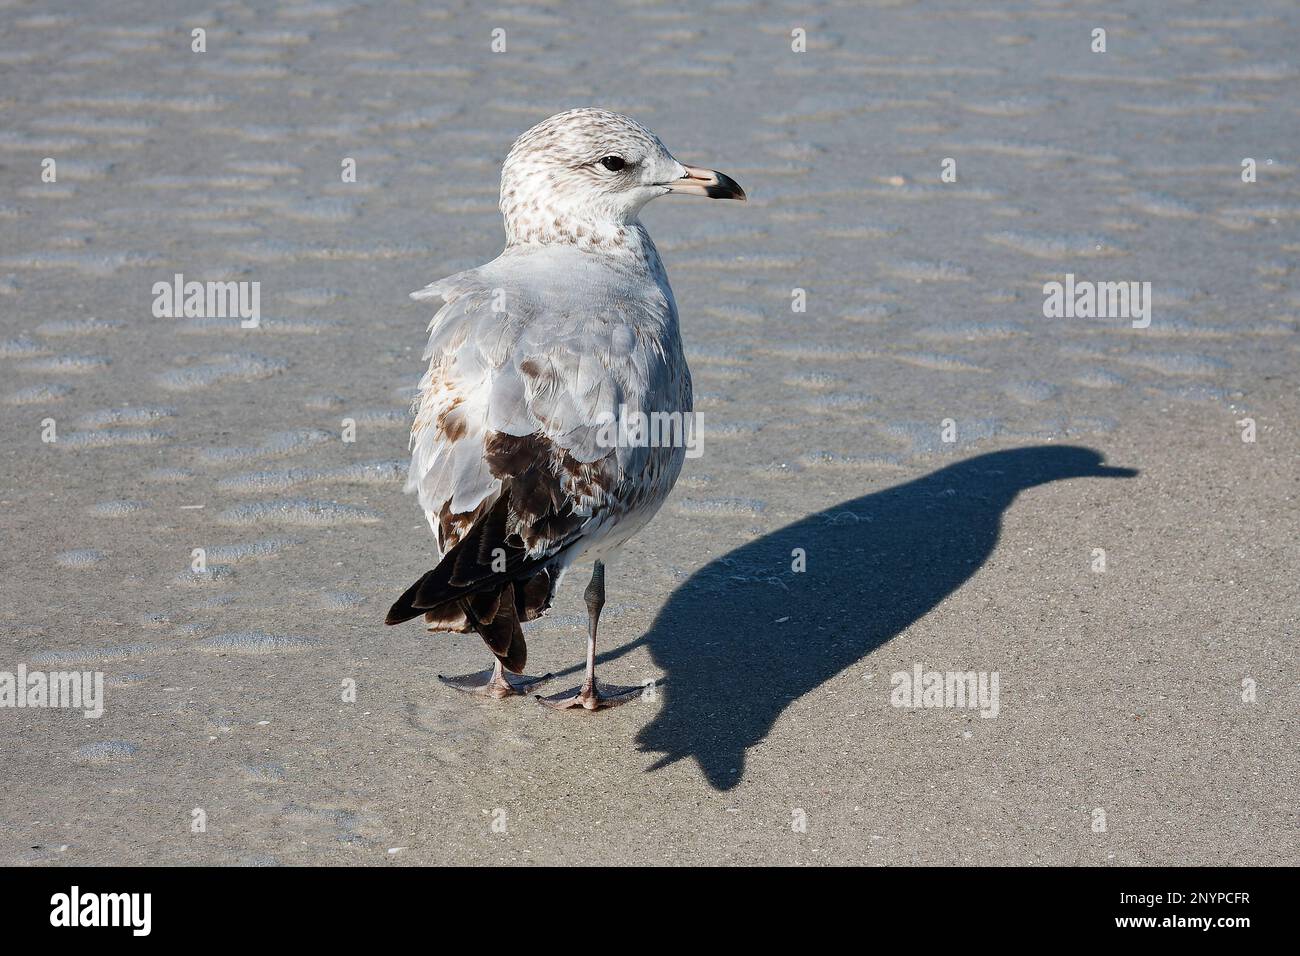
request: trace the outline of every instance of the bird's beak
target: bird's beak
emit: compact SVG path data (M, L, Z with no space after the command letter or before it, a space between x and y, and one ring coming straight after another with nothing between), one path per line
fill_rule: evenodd
M666 184L669 192L705 196L709 198L746 200L746 195L741 186L728 176L718 171L682 164L687 175Z

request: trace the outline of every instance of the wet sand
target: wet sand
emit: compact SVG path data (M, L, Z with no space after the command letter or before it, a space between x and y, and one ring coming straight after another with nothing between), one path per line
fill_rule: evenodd
M1296 864L1297 853L1297 360L1300 102L1293 50L1300 19L1293 5L1161 2L1072 11L1032 4L684 8L666 3L435 10L408 3L13 5L0 6L0 527L3 533L0 671L101 671L105 713L0 707L0 864L821 863ZM498 167L515 135L547 115L575 104L621 109L653 128L680 160L725 170L747 188L747 205L661 200L643 214L673 280L705 438L661 515L610 566L601 674L615 683L664 682L651 700L592 716L462 698L435 681L488 663L480 639L382 626L388 603L432 563L428 527L403 491L409 407L431 309L406 293L499 252ZM1121 318L1044 317L1044 284L1070 275L1093 282L1151 282L1150 327ZM154 283L190 280L260 282L261 321L153 315ZM555 692L575 682L584 651L580 567L547 618L530 627L531 669L556 671ZM894 707L894 676L916 668L999 675L997 717L970 707ZM1107 29L1106 53L1089 51L1094 27ZM193 28L205 28L207 53L190 52Z

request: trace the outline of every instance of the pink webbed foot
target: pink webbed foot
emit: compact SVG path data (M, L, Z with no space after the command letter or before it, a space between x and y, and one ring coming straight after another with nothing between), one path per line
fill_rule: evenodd
M552 679L553 675L548 673L539 677L512 674L503 670L498 663L496 667L474 673L456 676L449 676L438 675L438 679L443 683L462 692L498 700L531 693L533 689Z
M641 698L647 689L641 686L631 687L605 684L596 680L592 686L585 686L548 697L536 696L539 702L557 710L580 708L586 711L592 711L614 707Z

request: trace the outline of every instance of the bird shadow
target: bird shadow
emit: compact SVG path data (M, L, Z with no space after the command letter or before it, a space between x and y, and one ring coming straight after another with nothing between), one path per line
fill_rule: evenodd
M669 686L655 715L636 737L639 750L661 755L648 770L656 770L690 756L716 790L732 789L743 778L746 750L762 741L787 707L902 632L964 584L987 561L998 541L1002 515L1020 491L1049 482L1072 478L1136 476L1137 470L1104 466L1101 454L1085 447L1042 445L983 454L941 468L920 478L846 501L783 527L711 561L676 589L645 635L598 657L610 661L638 647L647 647ZM802 553L806 568L796 571Z

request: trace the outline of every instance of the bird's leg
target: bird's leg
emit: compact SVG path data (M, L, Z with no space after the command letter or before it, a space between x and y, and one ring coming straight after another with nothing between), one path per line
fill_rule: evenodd
M605 602L604 562L595 561L592 577L584 593L584 601L588 610L589 620L585 679L579 691L579 698L586 707L587 702L597 697L595 678L595 647L599 618Z
M594 565L592 578L584 593L589 616L586 671L584 682L580 688L550 697L538 697L540 701L555 709L566 709L576 707L589 711L620 705L641 696L643 688L604 685L597 681L595 675L595 649L599 617L605 602L605 569L602 561L597 560Z
M498 658L491 669L469 674L451 677L438 675L438 679L447 685L461 691L498 700L512 696L528 694L534 688L551 679L553 675L548 673L540 677L532 677L525 675L517 675L506 672Z

